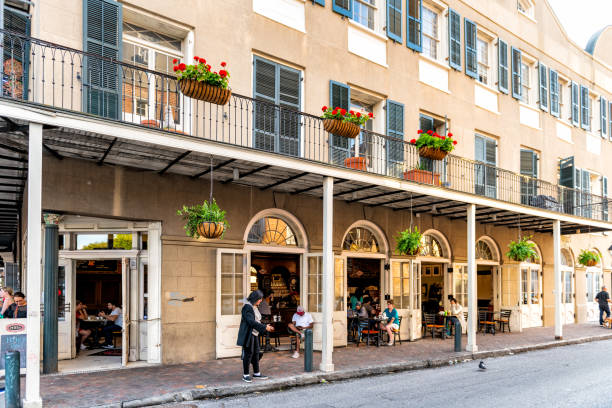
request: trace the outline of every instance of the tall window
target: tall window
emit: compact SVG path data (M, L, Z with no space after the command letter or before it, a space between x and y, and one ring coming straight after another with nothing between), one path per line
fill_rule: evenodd
M531 273L531 291L530 289L531 297L531 304L539 304L540 302L540 298L539 271L532 268Z
M433 59L437 59L439 52L439 35L438 14L430 8L423 6L423 53Z
M490 70L489 55L489 42L482 38L478 38L477 41L478 63L478 81L486 85L490 84L489 83Z
M392 270L391 272L392 276L393 294L394 306L399 309L409 309L410 283L410 262L392 262Z
M530 68L529 64L524 60L521 64L521 101L527 104L531 103L530 102L531 79L530 76Z
M529 17L534 18L535 14L534 5L532 1L533 0L517 0L517 7L518 11Z
M520 149L520 174L526 177L521 177L520 189L521 187L521 204L530 205L534 202L533 200L537 194L537 184L536 180L538 176L538 155L535 151L528 149Z
M182 99L175 80L169 80L149 74L145 70L152 70L173 75L173 59L182 59L181 40L129 23L123 22L123 60L135 66L135 69L124 69L123 76L123 93L122 106L125 119L131 121L139 123L146 120L153 120L164 127L174 128L182 123Z
M363 25L373 30L376 28L375 20L377 11L377 0L353 0L354 12L353 16L354 20Z
M475 163L475 190L476 194L494 198L496 197L496 187L497 183L496 176L497 172L496 163L496 150L497 144L495 139L479 135L475 135L475 160L480 163Z
M528 278L529 276L529 269L525 268L521 270L521 298L522 304L528 304L529 294Z
M308 258L308 312L320 312L322 309L322 256L312 256Z

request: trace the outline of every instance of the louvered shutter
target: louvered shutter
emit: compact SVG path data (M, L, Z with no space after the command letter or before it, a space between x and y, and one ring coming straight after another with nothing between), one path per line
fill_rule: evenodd
M473 78L478 78L478 68L476 37L477 39L477 28L476 24L466 18L464 20L465 25L464 29L465 39L465 74Z
M562 189L562 194L561 199L563 204L564 212L570 214L574 214L576 195L573 189L576 187L575 178L574 157L572 156L560 160L559 167L560 171L559 178L560 179L559 184L562 186L567 187L567 189Z
M412 49L418 52L422 52L422 4L421 0L407 0L407 47Z
M607 125L608 120L607 116L608 106L607 101L604 97L600 97L600 133L602 138L606 138L607 134L608 134Z
M30 43L9 35L3 35L4 49L1 68L4 79L4 83L1 89L2 95L8 97L27 100L28 96L28 85L30 58ZM17 34L26 36L30 36L31 17L28 13L5 6L3 9L3 27L6 31Z
M542 63L540 61L538 65L539 69L539 105L541 110L548 111L548 68Z
M496 140L487 138L485 145L485 161L487 164L485 171L485 177L486 193L485 193L487 197L496 198Z
M353 0L331 0L333 1L332 6L332 10L340 14L349 18L353 18L353 11L352 4Z
M330 142L330 159L332 163L339 165L344 165L344 161L345 159L354 155L352 148L354 145L354 140L344 137L329 134ZM350 100L350 89L347 85L334 81L330 81L330 106L334 108L338 107L344 109L349 110Z
M404 157L404 105L387 99L387 109L386 107L387 120L386 127L388 136L402 140L403 141L387 140L386 145L388 168L388 175L398 177L402 177Z
M520 174L527 177L521 179L521 204L532 205L536 192L536 182L532 178L537 177L537 156L534 151L522 149L520 151Z
M558 73L550 68L549 72L550 84L550 112L552 116L559 117L560 115L560 102L559 98L560 94L558 78Z
M266 60L256 57L254 61L254 148L269 151L275 151L276 147L277 120L278 114L277 110L275 106L277 85L276 78L276 64Z
M521 51L511 46L512 64L512 96L517 99L521 100L521 93L522 89L521 84L522 79L521 76L522 54Z
M474 173L475 185L475 193L479 195L485 195L485 166L481 163L475 163ZM475 160L478 162L485 162L485 139L477 135L475 137Z
M579 102L580 94L578 84L571 82L571 104L572 122L574 126L579 126L580 122L580 106Z
M299 113L300 105L300 89L301 75L300 71L279 65L278 70L279 86L278 103L281 107L279 122L279 147L278 152L284 154L295 156L299 156L299 141L301 118Z
M449 65L453 68L457 70L461 70L461 38L460 31L461 26L460 21L461 21L460 16L458 13L451 9L449 9L448 20L449 46Z
M508 88L508 47L506 43L500 39L498 39L498 86L499 90L503 93L508 94L509 89Z
M582 195L583 197L582 190L582 170L578 168L575 168L574 171L575 174L574 179L576 192L575 196L574 207L574 214L578 216L582 215Z
M608 199L608 178L604 176L602 178L602 220L607 221L608 221L609 206Z
M102 57L120 61L122 46L122 4L112 0L83 0L84 36L84 51ZM109 118L118 119L121 111L121 99L120 95L122 71L119 65L94 56L86 56L84 60L84 95L87 112Z
M402 0L387 0L387 24L386 29L388 37L400 43L403 43L402 36Z
M583 193L581 204L582 206L582 216L590 218L592 214L591 204L592 204L591 196L590 191L591 193L590 178L590 172L584 169L580 172L582 173L582 178L581 185Z
M589 94L589 90L587 87L580 85L580 98L581 120L581 127L586 130L590 130L590 117Z

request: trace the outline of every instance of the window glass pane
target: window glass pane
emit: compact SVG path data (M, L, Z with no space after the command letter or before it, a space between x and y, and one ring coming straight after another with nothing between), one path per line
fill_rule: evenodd
M481 83L488 84L489 70L489 43L481 39L477 39L478 65L478 79Z
M66 294L65 293L66 287L66 283L65 266L59 266L58 269L58 321L64 321L65 319Z
M434 59L437 59L438 35L438 15L433 11L423 6L423 54L424 54Z
M521 272L521 291L522 303L524 304L528 304L528 270L526 269L522 269Z
M334 266L335 266L334 294L335 296L335 311L341 311L345 309L344 288L344 267L343 260L336 258Z
M564 292L565 296L564 303L572 303L572 294L573 296L572 287L572 272L566 271L565 274L565 279Z
M353 19L363 25L371 29L375 29L375 13L376 9L372 6L375 6L376 0L353 0L354 10Z
M539 284L539 271L535 270L531 270L531 297L532 295L531 302L533 304L539 304L540 297Z
M530 76L530 71L528 65L522 62L521 67L521 85L522 89L521 100L525 103L529 103Z
M322 266L322 256L313 256L308 258L308 311L311 312L321 312L321 289L320 285Z
M96 250L111 249L128 250L132 249L132 233L122 234L110 234L77 234L76 243L77 245L76 250Z

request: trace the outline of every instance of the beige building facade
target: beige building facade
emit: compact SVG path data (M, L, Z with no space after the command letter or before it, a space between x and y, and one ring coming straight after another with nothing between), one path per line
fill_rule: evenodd
M443 308L452 294L468 309L468 266L474 265L477 306L512 310L511 330L555 325L555 262L552 220L561 220L560 290L563 324L599 321L594 296L604 284L612 285L612 243L607 186L612 154L612 56L604 45L612 34L610 26L595 34L585 51L569 39L546 0L493 1L427 0L247 0L186 2L86 0L40 1L31 11L19 1L4 0L5 14L26 12L27 35L55 44L33 42L21 49L32 59L27 76L5 92L7 117L18 124L42 121L44 148L41 211L60 215L60 262L69 273L66 305L75 304L82 262L116 261L116 282L129 325L123 336L124 363L139 361L172 364L239 355L235 342L238 302L267 275L260 270L277 267L288 291L315 316L315 347L324 348L324 276L333 271L333 344L346 345L346 298L365 281L379 299L393 298L402 316L402 338L420 339L422 307L436 298ZM182 97L170 76L174 59L189 62L198 55L216 68L226 60L234 97L226 108ZM207 200L211 187L231 226L221 241L186 238L177 209ZM338 105L375 114L356 141L338 140L323 131L318 116L322 105ZM422 161L409 143L421 129L452 133L458 144L452 156L440 162ZM324 204L321 177L334 177L332 224L333 268L324 270ZM133 245L118 255L110 249L94 252L79 243L79 236L129 234ZM418 257L399 256L395 249L397 233L414 225L426 234ZM506 257L508 243L522 236L531 236L541 257L519 264ZM22 224L17 246L26 285L27 199L22 200ZM597 266L584 268L576 260L581 250L595 250L602 258ZM28 142L12 130L3 145L22 150ZM475 205L475 242L468 242L468 205ZM365 159L365 168L347 168L345 162L354 155ZM416 167L431 174L430 181L407 177ZM74 341L74 330L66 323L64 338ZM111 59L95 64L98 49ZM66 359L76 357L72 346L63 351ZM470 245L474 245L476 258L469 260Z

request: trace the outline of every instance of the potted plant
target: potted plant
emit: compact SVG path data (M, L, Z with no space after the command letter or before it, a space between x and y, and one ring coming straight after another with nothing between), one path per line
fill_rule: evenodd
M189 207L185 206L181 209L177 211L177 215L182 216L185 222L184 228L188 236L196 238L203 237L213 239L221 237L229 227L226 218L226 211L221 210L214 199L210 203L206 200L201 204L194 205Z
M452 139L453 134L449 132L446 136L437 134L431 130L425 132L419 129L416 133L419 135L418 139L413 139L409 142L418 148L419 156L422 157L434 160L443 160L448 153L452 151L457 143L457 141Z
M419 183L430 184L437 186L441 185L440 184L440 174L428 170L424 164L422 164L418 167L416 167L408 171L404 172L404 179L417 182Z
M530 258L535 259L539 258L535 249L535 243L528 241L532 238L530 236L520 238L516 241L511 241L508 246L509 250L506 255L511 259L518 262L522 262Z
M422 235L419 231L416 225L412 230L409 228L405 230L400 232L396 238L397 243L396 248L397 252L401 255L409 255L413 256L417 255L420 251Z
M188 65L181 63L176 59L172 60L175 65L173 69L177 76L181 92L185 95L192 98L220 105L225 105L228 101L231 95L231 91L229 88L229 80L230 74L225 68L227 64L225 62L221 62L222 69L217 72L211 70L211 66L207 64L205 58L194 57L195 63Z
M360 127L373 117L373 113L364 114L351 110L347 112L346 110L338 107L334 108L323 106L322 109L323 113L322 118L324 119L323 124L326 131L335 135L350 138L354 138L360 133Z
M578 262L582 265L590 267L591 266L595 266L599 263L600 259L599 255L595 252L594 251L582 250L578 257Z
M358 170L365 171L367 170L367 159L364 157L354 156L356 157L349 157L344 160L344 164L346 167Z

